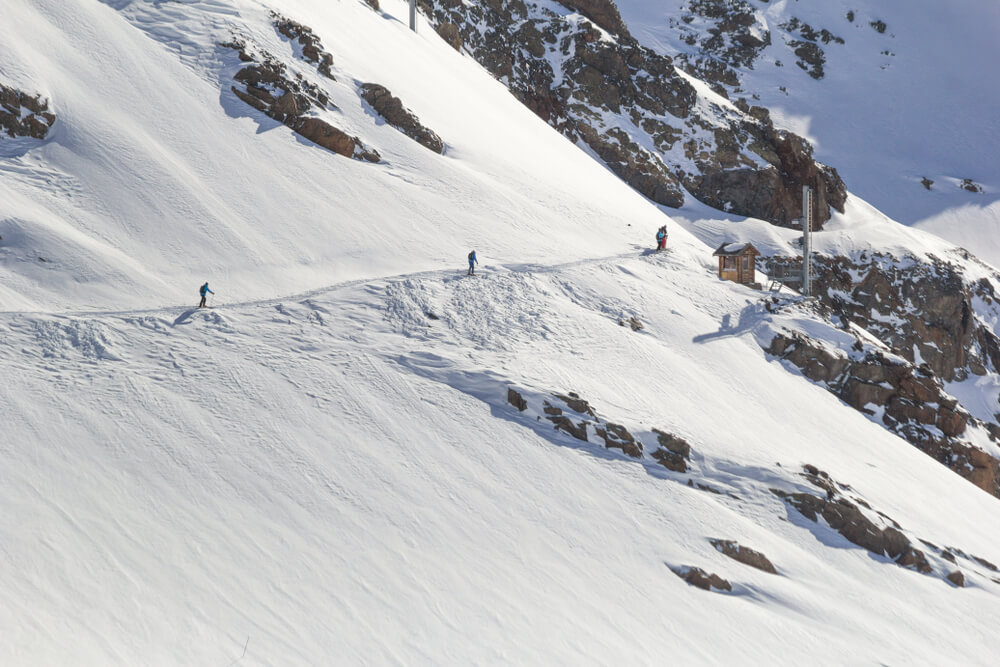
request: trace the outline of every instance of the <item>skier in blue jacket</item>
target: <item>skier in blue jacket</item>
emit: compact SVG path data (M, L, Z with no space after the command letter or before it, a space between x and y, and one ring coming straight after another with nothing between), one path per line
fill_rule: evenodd
M473 249L468 256L469 267L467 275L474 275L474 265L479 262L476 257L476 253Z
M206 307L206 302L207 294L210 293L214 295L213 291L209 289L207 281L199 290L201 297L200 305L197 307L202 308Z

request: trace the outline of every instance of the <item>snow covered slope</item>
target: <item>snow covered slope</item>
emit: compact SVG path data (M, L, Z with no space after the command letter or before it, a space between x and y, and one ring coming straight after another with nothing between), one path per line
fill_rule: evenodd
M294 62L292 44L273 29L266 5L255 2L40 2L12 0L0 29L0 79L49 98L58 120L45 145L25 149L24 143L1 141L3 177L0 181L0 308L130 307L197 302L196 288L207 279L221 288L220 298L241 299L296 292L341 280L461 265L473 246L485 260L541 261L558 247L562 257L593 255L644 236L662 224L657 212L510 98L505 89L427 30L414 35L401 22L359 3L274 3L292 15L305 14L334 56L335 82L326 81L340 124L381 151L384 162L374 165L343 159L306 142L237 99L230 90L239 61L218 43L246 33L272 52ZM444 156L429 152L377 118L361 103L356 87L369 80L385 85L442 136L447 146Z
M921 227L965 247L996 266L1000 264L1000 212L1000 121L994 111L1000 104L1000 70L994 65L1000 58L1000 5L992 0L918 3L880 0L789 1L785 0L616 0L623 17L637 40L670 56L705 56L705 43L716 30L709 57L728 60L719 42L729 46L730 34L747 34L768 43L753 56L750 66L736 65L741 84L729 88L733 97L744 97L771 110L775 123L811 139L818 159L837 168L848 189L899 222ZM820 70L794 52L810 42L823 56ZM747 13L747 25L729 20L735 13ZM980 192L962 188L966 179Z
M410 33L403 1L385 0L379 13L353 0L107 1L8 0L0 30L0 82L49 97L58 120L45 143L0 139L0 500L0 664L736 664L993 664L989 642L1000 608L1000 503L760 349L773 331L790 328L847 346L848 336L790 298L769 311L756 291L716 280L710 247L685 231L688 226L709 241L728 235L726 217L692 207L678 226L526 110L480 68L426 29ZM380 152L380 163L352 160L318 147L240 101L230 88L241 63L223 41L250 41L332 97L322 116ZM848 218L835 218L818 243L851 252L867 243L937 254L948 244L896 225L852 197ZM446 142L441 156L405 137L359 100L361 83L384 84ZM333 57L334 81L324 80L274 28L271 9L311 26ZM756 569L723 554L730 540L764 555L776 572ZM195 287L208 278L218 294L215 309L193 309ZM649 253L652 232L666 221L670 251ZM787 233L749 223L776 247L791 246ZM475 246L483 264L466 277L464 254ZM718 577L703 591L695 567Z
M989 664L981 645L1000 609L1000 576L972 558L1000 561L998 501L764 356L751 334L768 320L750 290L719 285L713 275L672 257L631 255L568 265L497 267L470 279L446 271L340 287L302 297L211 310L84 316L5 316L0 334L11 355L4 364L3 567L3 662L163 663L228 662L250 641L246 659L258 664L658 663L666 659L686 664L915 662ZM874 509L896 520L930 560L931 575L905 569L848 542L825 524L808 521L770 491L809 492L800 468L806 462L826 471ZM640 460L556 430L542 415L540 400L569 390L590 401L599 418L621 424L643 441L647 454ZM692 447L687 473L669 472L651 457L654 428L682 436ZM778 574L760 572L716 552L708 539L736 540L771 559ZM733 590L725 595L690 587L670 570L697 566L728 579ZM528 398L524 415L506 401L509 387ZM955 570L964 572L967 588L957 589L941 578ZM946 560L917 538L961 553ZM631 315L645 324L637 333L617 321Z

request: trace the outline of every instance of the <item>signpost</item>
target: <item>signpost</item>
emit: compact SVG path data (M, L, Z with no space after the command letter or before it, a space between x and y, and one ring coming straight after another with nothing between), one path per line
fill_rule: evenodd
M806 297L811 296L811 285L810 281L811 267L811 230L813 219L812 192L808 186L803 186L802 190L803 196L803 212L802 216L803 238L802 248L803 252L802 275L802 283L801 294Z

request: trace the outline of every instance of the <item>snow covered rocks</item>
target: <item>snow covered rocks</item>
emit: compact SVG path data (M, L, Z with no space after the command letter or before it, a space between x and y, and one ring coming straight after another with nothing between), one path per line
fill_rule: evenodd
M676 568L670 568L674 573L690 585L709 591L721 591L732 592L732 584L727 580L714 573L711 574L700 568L691 566L683 566Z
M708 541L722 554L739 562L762 571L774 574L778 573L776 568L766 556L760 552L741 545L737 541L713 538Z
M282 123L309 141L343 156L369 162L379 162L381 157L378 151L365 145L359 137L350 135L333 125L321 116L332 107L329 95L316 84L310 81L300 72L295 72L273 55L261 49L254 49L245 39L236 38L220 45L237 51L241 62L248 63L235 74L231 90L241 100L269 117ZM283 36L296 40L302 48L302 59L314 65L319 73L332 80L332 56L322 48L322 44L308 27L274 14L272 20L276 30Z
M439 154L444 151L444 143L436 133L422 124L417 116L404 106L399 98L394 96L388 89L381 85L373 83L366 83L361 85L361 95L374 111L384 118L388 124L394 127L418 143Z
M22 91L0 84L0 129L11 138L20 137L29 137L41 140L45 138L56 119L55 115L50 112L48 100L42 99L41 95L30 95Z
M775 128L768 114L744 101L730 104L722 87L715 89L694 81L677 69L673 58L642 45L630 36L612 0L567 0L563 5L584 15L558 13L533 3L442 3L433 7L429 18L482 64L531 110L574 142L585 144L605 165L638 192L659 204L676 208L684 206L685 190L710 206L787 225L801 214L800 191L803 183L816 187L819 225L829 219L831 208L842 211L847 191L836 170L815 162L811 145L800 136ZM745 6L747 26L754 26L740 38L754 54L766 42L750 35L756 30L753 8ZM716 3L721 16L730 16L731 4Z

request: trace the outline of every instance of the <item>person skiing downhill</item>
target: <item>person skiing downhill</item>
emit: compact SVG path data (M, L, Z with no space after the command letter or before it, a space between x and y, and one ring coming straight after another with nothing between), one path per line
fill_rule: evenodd
M467 275L474 275L474 265L479 262L476 257L476 253L473 249L468 256L469 267Z
M657 251L665 250L666 246L667 236L667 232L666 225L663 225L658 231L656 235L657 243Z
M206 307L206 302L207 294L210 293L214 295L213 291L209 289L207 281L199 290L201 297L200 305L197 307L202 308Z

